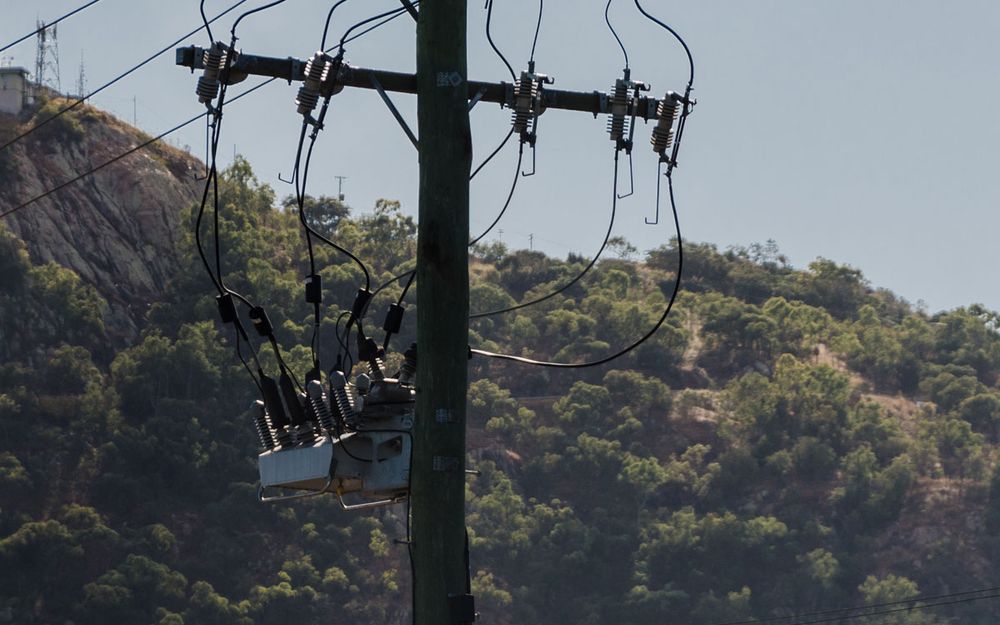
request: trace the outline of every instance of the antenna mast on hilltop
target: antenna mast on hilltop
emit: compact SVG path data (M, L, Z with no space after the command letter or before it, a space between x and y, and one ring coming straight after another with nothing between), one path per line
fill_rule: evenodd
M84 53L81 49L81 57L78 78L76 84L76 95L82 97L86 95L86 83L85 66Z
M40 86L48 86L61 93L61 86L57 30L57 25L53 24L50 29L43 21L39 20L36 25L38 30L35 75L36 84ZM46 79L47 70L53 71L54 77Z

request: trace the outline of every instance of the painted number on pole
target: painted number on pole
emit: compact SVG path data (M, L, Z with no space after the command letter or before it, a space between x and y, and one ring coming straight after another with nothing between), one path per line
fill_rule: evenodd
M437 87L459 87L464 81L462 75L456 71L451 72L438 72L437 77Z

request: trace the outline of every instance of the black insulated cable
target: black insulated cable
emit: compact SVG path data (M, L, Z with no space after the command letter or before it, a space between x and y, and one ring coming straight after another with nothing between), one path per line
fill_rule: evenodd
M695 70L694 60L689 47L682 37L672 28L646 11L638 0L634 0L634 4L645 17L668 31L680 44L683 48L687 57L689 65L689 77L688 88L692 87L694 82Z
M506 200L499 214L485 231L470 241L469 246L472 247L488 234L499 222L507 210L512 200L520 174L523 157L524 140L520 145L514 179ZM487 17L486 32L487 38L494 51L501 59L511 73L512 79L516 81L516 75L506 58L495 45L491 37L490 26L492 11L492 0L488 0L487 7L488 12ZM544 0L539 0L539 10L529 60L529 72L534 72L534 57L542 21L544 6ZM470 181L503 149L515 132L513 125L508 133L497 147L470 175Z
M51 27L72 16L101 1L99 0L91 0L91 1L59 17L53 21L45 23L40 27L33 31L9 43L0 49L1 53L33 36L37 35L44 30Z
M611 216L605 237L598 251L582 271L569 282L556 290L536 299L498 310L470 314L469 319L481 318L510 312L538 304L564 292L578 282L594 267L606 248L612 233L616 216L618 196L618 178L619 152L616 151L614 159L614 181L612 187L613 196L611 210Z
M515 132L513 126L511 128L506 136L493 152L470 174L470 181L475 178L478 173L503 149Z
M201 0L199 7L200 12L203 22L203 26L208 36L210 45L215 44L215 39L205 12L205 0Z
M307 233L347 256L361 269L365 277L365 290L371 290L371 276L369 268L360 258L349 250L339 245L310 226L305 218L304 209L304 192L316 137L314 132L310 142L302 172L302 191L303 197L300 212L300 219ZM326 101L320 114L321 124L327 108ZM304 122L303 132L299 139L304 142L306 125ZM300 155L303 147L301 142L296 152ZM313 274L315 270L313 265Z
M333 5L328 12L321 40L320 50L325 50L330 25L333 14L336 9L348 0L339 0L333 4Z
M597 360L580 363L564 363L538 360L510 355L495 353L471 348L469 353L488 357L517 362L525 364L550 368L569 369L587 368L602 365L612 361L628 353L645 342L655 334L666 321L670 314L678 293L683 271L683 252L680 225L673 190L672 182L668 177L668 186L676 233L678 260L677 269L672 292L666 307L661 317L648 332L636 341L613 354Z
M242 14L236 19L231 29L231 36L234 42L237 38L236 31L241 21L245 18L256 13L266 10L281 4L287 0L276 0L272 2L257 8L253 9Z
M358 39L370 32L377 29L407 13L404 11L395 14L346 39L344 42L346 44ZM419 5L419 0L415 0L411 3L414 7ZM334 48L329 48L327 52L331 51Z
M544 0L539 0L539 11L532 46L529 59L529 64L532 68L534 65L534 57L542 21L544 6Z
M609 11L613 0L608 0L604 15L606 23L608 27L618 44L623 54L625 63L625 69L629 70L629 59L627 51L622 41L611 23L609 16Z
M338 46L339 50L343 51L345 45L350 34L355 30L360 27L370 23L390 16L394 18L407 13L407 9L404 7L382 13L363 20L350 27L343 35ZM411 3L415 6L419 4L418 2Z
M514 172L514 177L506 200L501 210L489 227L478 236L471 240L468 245L471 247L475 245L489 233L500 221L506 212L510 205L517 186L518 181L521 177L521 166L523 158L523 142L518 150L518 157Z
M486 5L487 14L486 25L486 34L487 40L490 46L506 67L511 77L515 82L517 79L515 71L503 53L498 48L493 40L491 30L491 25L493 5L493 0L487 0Z

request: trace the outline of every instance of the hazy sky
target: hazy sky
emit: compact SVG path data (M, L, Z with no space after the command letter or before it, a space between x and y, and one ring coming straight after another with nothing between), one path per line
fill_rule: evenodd
M804 267L818 255L861 268L874 286L887 287L913 302L924 300L931 311L979 302L1000 310L994 275L1000 256L994 235L1000 228L998 166L1000 79L1000 3L992 0L878 2L778 0L674 2L645 0L642 5L681 32L695 55L697 109L690 119L675 181L684 238L728 247L775 239L794 265ZM569 250L588 256L598 249L610 212L613 149L603 119L580 113L549 111L540 119L537 176L522 179L509 212L500 225L504 244L526 248L533 234L535 247L563 257ZM336 175L347 176L343 190L355 210L370 210L378 197L399 199L407 211L416 214L417 154L373 91L347 90L336 98L317 146L309 193L337 193ZM90 91L200 24L197 1L104 0L58 26L63 91L74 91L82 56ZM538 71L555 76L557 89L607 90L621 74L623 57L603 22L604 0L547 0L536 57ZM275 82L226 111L221 152L227 164L235 150L249 158L259 177L285 196L292 190L277 178L290 173L300 119L295 112L295 85ZM167 54L93 99L94 103L131 121L134 107L139 126L154 135L197 113L196 79ZM239 45L248 53L306 58L318 47L329 2L290 0L241 24ZM634 78L653 84L653 93L683 89L687 76L686 59L677 43L639 14L630 0L613 0L610 17L627 45ZM668 219L653 227L643 223L654 211L655 156L648 146L651 124L636 128L635 195L620 202L615 231L646 251L674 235ZM414 69L414 22L406 16L348 46L346 58L354 65L410 71ZM492 35L518 72L526 67L538 4L528 0L496 0ZM514 141L473 183L472 228L475 234L491 222L508 191L517 156ZM0 46L84 2L80 0L0 0ZM485 41L483 2L470 2L470 79L499 81L510 78ZM477 163L492 150L508 129L510 112L482 103L472 112ZM353 0L336 11L332 32L338 35L361 18L396 6L392 0ZM203 157L204 127L191 126L171 141ZM34 69L34 39L5 52L14 64ZM394 97L403 114L415 125L415 97ZM233 13L214 25L216 38L227 37ZM207 11L214 16L232 2L207 0ZM206 46L209 37L202 31L187 42Z

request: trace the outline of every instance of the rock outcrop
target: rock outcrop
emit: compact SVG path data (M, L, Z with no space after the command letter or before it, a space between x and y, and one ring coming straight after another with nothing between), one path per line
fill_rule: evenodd
M160 141L134 153L6 217L5 225L24 240L35 263L52 261L76 271L85 282L95 287L108 303L105 320L109 335L126 341L136 337L147 308L178 268L178 246L182 231L180 213L198 199L201 184L195 179L203 166L197 159ZM80 107L0 152L0 212L11 209L129 150L150 138L138 130L109 115L90 107ZM31 126L33 119L20 124L8 116L0 121L8 137ZM51 105L36 114L36 120L43 120L57 107Z

